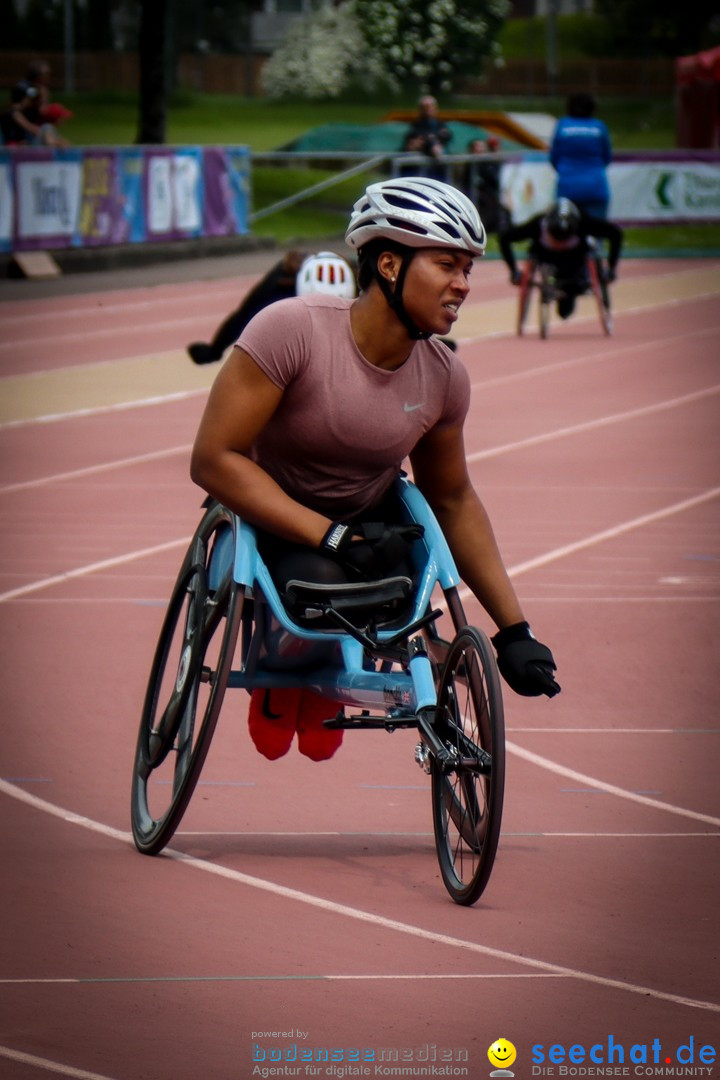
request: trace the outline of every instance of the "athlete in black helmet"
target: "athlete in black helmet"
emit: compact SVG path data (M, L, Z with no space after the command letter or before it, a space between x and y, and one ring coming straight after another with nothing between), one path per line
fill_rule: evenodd
M542 263L553 266L557 288L563 295L558 298L557 309L559 317L566 319L572 314L577 296L588 290L589 284L586 272L586 259L591 247L588 237L609 241L608 281L614 280L622 246L623 231L614 223L582 213L570 199L560 198L545 213L536 216L523 224L509 227L499 234L500 251L510 270L512 284L519 285L522 279L513 250L513 243L529 241L528 253Z

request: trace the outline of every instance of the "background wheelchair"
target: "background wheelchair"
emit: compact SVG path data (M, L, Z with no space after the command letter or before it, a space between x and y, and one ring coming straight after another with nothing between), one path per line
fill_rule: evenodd
M552 265L542 262L532 255L526 260L519 289L516 334L523 335L534 291L537 296L540 338L545 339L548 335L551 305L563 297L562 284L556 280L556 270ZM606 261L592 238L586 238L590 249L586 258L583 286L578 295L591 293L595 300L602 328L606 335L612 335L613 323Z
M419 733L414 760L429 777L436 849L443 881L454 902L469 906L480 897L491 875L500 833L505 775L505 753L502 699L494 652L484 632L467 625L458 591L459 577L438 523L418 489L404 477L396 483L403 517L424 526L424 536L413 544L414 577L332 587L291 581L282 599L257 549L255 531L219 503L210 500L185 556L167 610L154 657L141 718L132 781L131 814L134 842L141 853L155 855L169 842L185 812L205 761L227 689L306 688L328 699L328 726L351 730L413 728ZM431 605L435 591L440 592L455 635L450 642L439 635L436 621L446 612Z

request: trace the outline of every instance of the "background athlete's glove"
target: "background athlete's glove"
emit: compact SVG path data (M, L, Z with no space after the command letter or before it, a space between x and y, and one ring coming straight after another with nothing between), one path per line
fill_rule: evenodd
M406 572L404 564L409 560L412 542L423 536L424 528L419 524L391 525L367 522L360 524L333 523L326 533L319 547L322 553L336 558L358 578L368 580L376 580Z
M501 630L491 639L496 649L500 673L515 692L524 696L538 696L545 693L550 698L560 692L561 688L552 676L557 667L550 649L535 639L527 622L519 622Z

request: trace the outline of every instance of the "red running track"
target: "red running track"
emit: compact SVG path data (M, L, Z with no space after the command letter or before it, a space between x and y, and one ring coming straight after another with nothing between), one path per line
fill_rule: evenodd
M170 852L153 860L137 855L129 839L129 788L139 708L162 611L202 498L187 477L187 455L204 394L45 422L9 423L0 429L0 615L2 619L4 736L0 756L4 881L0 1077L33 1080L51 1075L137 1080L238 1080L262 1074L276 1048L344 1051L338 1065L285 1063L277 1075L388 1075L489 1076L488 1046L501 1036L516 1045L515 1077L561 1076L561 1066L635 1075L708 1075L719 1032L717 905L719 892L718 697L718 264L702 264L711 283L702 296L686 298L684 285L695 264L629 262L615 293L640 288L607 340L591 316L553 327L550 338L468 335L459 348L475 387L466 451L530 620L557 655L563 694L552 701L505 696L510 766L503 835L492 882L476 908L460 909L448 900L436 868L427 780L412 760L413 733L352 733L332 762L316 766L294 752L272 765L254 753L245 729L246 696L230 690L203 777ZM181 372L185 342L206 335L236 297L237 280L0 303L8 346L0 355L6 393L25 373L107 362L173 349ZM509 289L499 263L476 270L484 302L507 303ZM347 1061L351 1047L375 1056L364 1065ZM466 601L470 618L491 630L474 600Z

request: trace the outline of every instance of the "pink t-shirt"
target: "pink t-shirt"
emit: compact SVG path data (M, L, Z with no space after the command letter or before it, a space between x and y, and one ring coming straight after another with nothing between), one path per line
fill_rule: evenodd
M425 433L437 425L462 424L469 406L470 386L467 371L451 351L437 340L417 341L407 361L393 372L369 364L357 347L351 332L349 309L353 301L320 295L276 301L257 314L243 331L237 344L253 358L266 375L284 391L279 407L253 446L252 456L292 498L337 520L359 514L380 501L401 469L402 463Z

